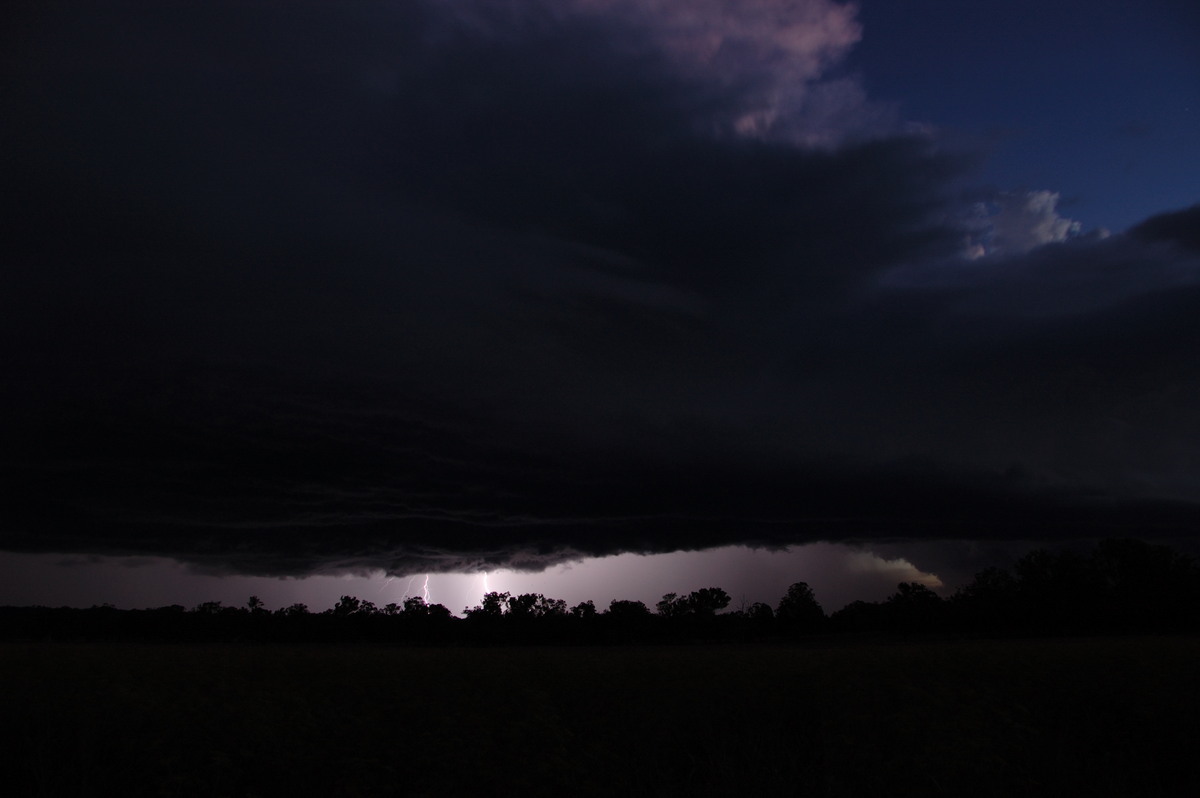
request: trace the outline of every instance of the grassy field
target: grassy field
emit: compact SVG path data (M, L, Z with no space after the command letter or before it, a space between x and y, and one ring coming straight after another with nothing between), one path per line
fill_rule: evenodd
M8 795L306 796L652 796L1121 795L1199 795L1200 641L1183 637L992 642L818 644L805 647L529 648L394 649L244 646L9 644L0 647L0 722Z

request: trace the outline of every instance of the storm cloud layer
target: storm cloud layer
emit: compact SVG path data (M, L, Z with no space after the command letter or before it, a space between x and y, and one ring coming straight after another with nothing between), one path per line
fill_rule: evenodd
M1190 533L1200 521L1200 206L1152 218L1126 232L1081 234L1052 191L967 189L974 154L953 151L870 100L837 63L862 35L852 7L825 0L409 2L390 3L198 4L33 4L11 14L0 96L5 253L0 300L0 546L8 550L160 555L243 573L296 574L380 567L394 573L542 566L576 556L829 540L959 539Z

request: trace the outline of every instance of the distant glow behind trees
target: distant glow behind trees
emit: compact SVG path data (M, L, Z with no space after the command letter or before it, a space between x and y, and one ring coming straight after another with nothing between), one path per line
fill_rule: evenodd
M123 608L155 607L178 603L190 608L204 601L220 601L227 606L242 606L249 595L259 596L270 611L302 601L316 613L332 606L344 595L368 596L380 606L415 595L445 606L456 615L478 604L485 592L539 593L574 605L591 599L601 611L614 599L641 601L652 608L667 592L685 594L707 587L719 587L730 593L732 610L761 601L774 607L793 582L806 581L827 611L833 611L854 600L881 600L892 593L900 581L917 582L938 590L944 583L936 574L925 572L904 557L838 544L819 543L777 552L739 547L655 555L626 554L559 565L538 574L505 570L465 574L426 574L400 580L379 572L361 575L317 576L294 579L201 573L166 559L79 558L71 561L60 556L0 554L0 605L88 606L101 600Z

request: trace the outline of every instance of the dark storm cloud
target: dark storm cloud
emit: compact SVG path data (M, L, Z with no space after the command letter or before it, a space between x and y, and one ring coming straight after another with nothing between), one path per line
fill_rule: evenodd
M1200 252L1200 204L1184 210L1154 216L1136 226L1131 232L1134 237L1149 242L1163 242L1176 245L1193 253Z
M500 3L293 4L285 16L262 4L36 6L21 15L20 45L5 57L0 129L12 158L4 168L3 409L3 547L13 550L167 555L219 569L282 574L381 567L398 572L548 564L574 555L832 539L1018 537L1188 530L1197 516L1197 259L1187 211L1150 220L1127 235L1060 241L1007 216L1005 236L1030 250L959 258L966 236L950 185L966 164L926 137L864 136L859 120L875 117L852 87L820 74L858 35L844 8L825 1L756 3L764 19L786 12L797 26L780 39L769 25L720 29L722 2L705 5L725 47L719 81L695 48L714 34L682 26L671 2L646 15L630 4L582 0L572 4ZM842 92L861 113L842 131L808 101ZM759 68L764 53L785 61L794 86L779 107L765 105L779 72ZM1052 205L1032 221L1064 232Z

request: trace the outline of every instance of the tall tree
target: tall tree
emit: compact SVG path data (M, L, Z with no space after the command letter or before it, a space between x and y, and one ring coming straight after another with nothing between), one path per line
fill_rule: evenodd
M776 618L783 626L794 631L809 631L819 628L826 620L825 613L807 582L792 583L780 601L775 613Z

